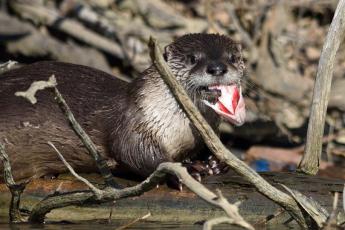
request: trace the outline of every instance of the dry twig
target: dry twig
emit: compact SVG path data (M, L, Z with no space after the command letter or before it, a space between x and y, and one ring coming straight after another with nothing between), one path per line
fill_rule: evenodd
M18 223L23 221L24 219L21 215L19 208L20 208L20 201L21 195L24 190L26 185L29 181L29 180L22 183L18 184L15 182L13 177L10 163L9 158L5 150L4 146L0 143L0 159L3 163L4 169L4 178L5 182L11 193L11 199L9 211L10 222L13 223Z
M339 198L339 194L340 193L336 192L335 191L334 196L332 208L332 211L324 228L326 230L332 229L331 225L335 222L336 224L336 217Z
M127 228L142 220L144 220L150 217L151 215L150 211L149 213L148 213L145 215L141 217L137 218L129 223L118 228L115 230L122 230Z
M120 188L120 186L114 181L113 176L107 164L106 160L102 157L94 143L92 141L88 134L87 134L76 120L71 110L59 91L55 86L54 89L55 95L57 99L56 99L61 109L70 123L72 127L75 132L79 137L90 154L94 159L99 170L104 179L107 184L107 185L111 186L115 188Z
M81 176L77 174L70 164L68 163L60 152L53 143L49 141L48 144L49 145L51 146L58 155L60 159L68 169L72 175L89 187L94 194L98 197L101 193L100 189L97 188L91 183L86 179Z
M324 129L325 119L327 110L328 100L330 93L333 70L336 54L340 45L344 38L345 34L345 0L340 0L337 7L324 44L319 63L313 95L310 118L309 120L306 145L305 151L302 159L298 167L299 171L309 174L315 175L318 171L322 150L322 140Z

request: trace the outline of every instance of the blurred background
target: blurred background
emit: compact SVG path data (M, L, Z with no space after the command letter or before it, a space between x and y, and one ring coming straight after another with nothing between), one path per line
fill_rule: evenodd
M0 63L11 60L19 62L18 66L43 60L54 60L91 66L113 74L122 80L129 81L137 76L151 64L148 52L147 43L150 36L156 37L163 46L171 42L178 36L189 33L215 33L226 34L243 44L247 71L243 84L247 109L247 123L240 127L232 127L226 123L221 124L221 137L227 146L258 171L289 171L295 169L303 152L314 80L322 46L338 0L179 0L9 0L0 0ZM345 179L345 91L345 50L343 44L340 48L334 70L333 84L330 98L324 138L323 158L320 175Z

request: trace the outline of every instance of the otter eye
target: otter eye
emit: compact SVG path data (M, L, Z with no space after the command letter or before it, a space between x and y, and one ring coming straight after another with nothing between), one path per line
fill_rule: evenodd
M232 65L233 64L236 62L236 56L231 54L229 57L229 61Z
M197 63L198 59L197 55L193 54L191 54L187 56L187 59L190 64L193 65Z

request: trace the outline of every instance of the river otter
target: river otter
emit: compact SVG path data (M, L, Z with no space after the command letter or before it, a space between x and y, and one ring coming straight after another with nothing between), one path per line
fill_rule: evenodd
M47 80L53 73L57 80L57 87L72 110L77 120L91 137L106 159L114 162L113 169L121 171L125 170L144 177L152 173L162 161L180 161L187 157L200 152L204 147L202 139L195 131L190 122L175 100L153 65L147 69L131 83L123 82L108 74L89 67L58 62L39 62L17 69L11 70L0 75L0 140L6 147L16 179L31 177L35 178L48 174L56 174L65 172L66 168L58 158L55 152L46 143L51 140L61 151L68 162L79 172L89 172L97 170L93 161L70 126L54 100L52 90L47 89L37 92L38 102L33 105L23 98L15 96L15 92L27 90L33 81ZM189 34L179 38L165 48L164 57L178 80L185 88L192 99L211 126L216 130L220 120L220 115L236 125L241 125L244 121L244 104L239 85L243 72L244 66L239 45L226 36L213 34Z

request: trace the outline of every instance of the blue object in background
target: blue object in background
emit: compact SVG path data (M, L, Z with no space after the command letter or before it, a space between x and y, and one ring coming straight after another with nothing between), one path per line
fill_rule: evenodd
M265 172L270 171L270 165L268 161L263 159L259 159L261 160L256 160L254 163L254 167L257 172Z

